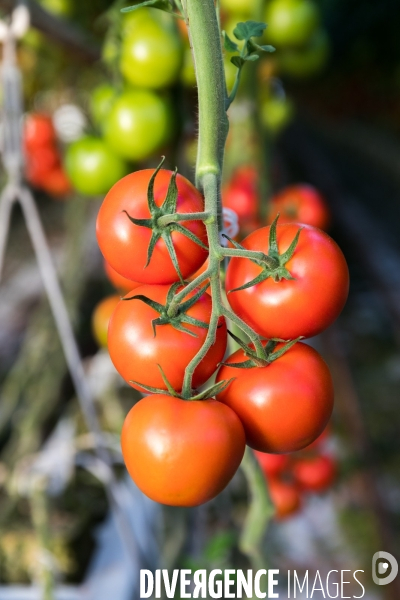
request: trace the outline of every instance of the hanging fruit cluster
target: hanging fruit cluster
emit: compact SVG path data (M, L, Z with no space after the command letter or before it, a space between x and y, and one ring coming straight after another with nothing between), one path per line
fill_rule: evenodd
M328 491L334 483L337 475L337 461L333 455L325 449L330 436L328 427L323 432L312 444L301 451L293 454L269 454L256 451L255 453L267 481L270 495L276 510L276 518L284 519L297 513L301 510L303 497L312 494L320 494Z
M144 162L170 142L174 135L176 118L174 114L172 98L169 90L179 78L183 59L183 45L174 18L162 11L142 9L123 16L112 13L117 20L116 25L110 29L111 33L106 40L103 51L104 58L113 68L118 80L115 85L101 84L92 91L89 107L93 128L97 133L88 135L73 143L67 150L66 167L74 187L83 195L94 196L105 194L113 184L130 171L128 163Z
M57 143L56 132L51 118L49 115L38 113L29 113L25 119L23 129L23 144L25 156L25 175L28 182L35 187L44 191L54 198L64 198L71 190L71 184L61 164L61 155Z

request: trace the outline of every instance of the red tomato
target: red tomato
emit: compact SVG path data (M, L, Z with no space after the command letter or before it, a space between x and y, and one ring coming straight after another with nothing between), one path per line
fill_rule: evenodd
M184 327L195 333L196 337L176 329L170 324L156 326L156 336L153 330L152 321L160 316L158 312L140 300L120 301L111 319L108 334L108 345L110 356L117 370L127 382L131 380L160 389L166 388L157 365L161 366L170 383L177 392L181 390L186 366L202 347L207 334L207 329L183 323ZM195 388L203 384L213 374L224 355L227 341L226 322L222 320L217 332L216 341L194 373L193 384ZM212 302L210 296L206 293L186 312L189 316L209 324ZM135 290L133 295L143 295L160 304L165 305L170 286L154 285L143 285ZM143 389L131 383L132 387L143 391ZM196 293L192 292L187 299Z
M107 347L107 332L110 319L113 312L120 301L120 295L114 294L105 298L98 303L92 315L92 332L96 341L100 347Z
M56 137L55 131L51 117L45 114L35 113L31 113L26 116L24 124L23 136L24 140L24 144L27 151L33 151L40 147L52 145L54 144Z
M293 257L286 263L286 268L294 279L277 281L271 277L246 289L229 293L228 299L233 311L265 338L294 339L301 336L311 337L326 329L337 318L343 307L347 298L349 286L349 274L345 259L339 247L327 234L320 230L304 224ZM232 258L228 267L226 277L226 288L228 292L251 281L262 272L262 268L247 258ZM256 230L241 243L246 249L261 251L267 254L269 247L269 226ZM277 225L277 241L280 254L285 252L289 247L301 225L295 224Z
M163 504L178 506L195 506L208 501L221 492L229 482L238 468L244 454L245 438L241 423L233 411L215 400L193 401L185 401L169 396L156 394L142 399L129 412L123 425L121 441L123 455L129 474L141 490L152 499Z
M273 477L284 471L290 462L289 456L285 454L269 454L264 452L254 451L255 455L258 460L266 478Z
M324 455L326 456L318 456L311 458L305 458L297 459L292 468L293 476L301 488L307 491L316 492L321 492L325 491L332 486L336 476L337 468L336 462L332 457Z
M61 166L59 166L51 170L46 176L42 185L43 189L52 196L57 198L65 196L71 192L71 184L65 172Z
M268 222L272 223L278 213L280 214L279 223L304 223L325 230L328 228L331 219L330 212L323 197L313 186L306 184L287 186L271 199L268 218Z
M278 479L271 479L268 485L270 497L276 509L276 519L283 519L288 517L299 511L301 504L301 500L298 488L292 483L282 481Z
M146 219L150 217L147 196L147 187L155 169L145 169L128 175L115 184L108 193L100 209L97 220L97 237L100 248L107 262L120 274L137 282L160 284L172 283L179 280L163 238L157 241L150 263L146 268L147 252L152 232L149 228L132 224L125 211L133 218ZM203 264L207 257L207 252L201 247L181 233L173 231L172 239L180 269L184 279L189 277ZM185 178L178 174L176 179L178 190L177 213L199 212L204 210L204 200L199 191ZM154 188L154 196L157 206L161 206L165 199L172 172L162 168L156 176ZM207 243L205 225L200 221L185 221L182 225L193 233L205 244Z
M222 190L222 202L224 207L229 208L237 213L240 224L256 219L258 211L258 196L255 184L243 178L236 180L234 177Z
M59 167L60 163L60 158L57 149L51 146L44 146L42 147L38 147L33 153L28 156L26 167L26 176L29 182L35 186L42 187L45 183L48 174L53 170Z
M320 355L312 347L298 342L279 358L267 366L244 369L229 367L230 363L245 362L246 356L241 348L225 361L229 365L223 365L218 372L217 381L234 379L226 389L217 396L218 400L225 403L236 412L244 426L247 444L251 447L262 452L273 453L287 453L302 449L307 446L318 437L325 427L332 413L334 392L331 376L327 366Z
M104 269L108 278L115 288L127 293L132 290L142 285L143 284L128 279L120 275L104 260Z

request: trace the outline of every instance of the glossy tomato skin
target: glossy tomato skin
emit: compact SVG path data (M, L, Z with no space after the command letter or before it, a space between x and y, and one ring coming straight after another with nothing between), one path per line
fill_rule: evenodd
M182 61L182 44L178 33L171 27L166 27L159 21L149 18L139 27L134 28L123 40L120 66L121 72L127 81L134 87L150 89L160 89L173 84L177 80Z
M278 359L267 366L248 369L231 368L229 364L246 360L243 350L238 350L225 361L229 365L223 365L218 372L217 381L228 380L235 377L226 390L217 395L217 399L227 404L239 417L245 429L247 444L254 449L263 452L280 454L297 451L307 446L317 438L326 426L332 412L334 395L332 380L327 366L320 355L312 347L299 342Z
M133 224L124 211L134 218L146 219L150 217L147 195L148 183L155 169L146 169L129 174L115 184L104 199L98 215L96 227L98 244L105 259L116 271L125 277L138 282L163 284L172 283L180 279L170 258L165 242L161 239L157 242L149 265L145 267L147 260L147 251L152 233L151 229ZM172 239L183 278L189 277L204 263L208 252L179 232L172 232ZM178 190L177 213L204 211L204 200L199 191L185 178L178 174L176 180ZM155 203L160 206L165 199L172 172L162 169L156 176L154 188ZM199 221L187 221L183 224L206 244L207 243L205 225Z
M125 294L134 289L141 286L142 284L126 278L122 276L118 273L104 260L104 269L107 276L109 280L113 285L116 289L120 290L125 293Z
M266 478L275 477L281 473L287 468L290 463L290 457L286 454L271 454L255 450L254 452L257 459L263 471Z
M72 143L68 148L66 154L65 162L67 173L74 187L79 193L89 196L94 196L103 194L107 192L113 184L126 174L127 170L126 164L112 152L102 139L89 136L86 136L77 141Z
M116 307L120 301L120 296L116 293L105 298L98 303L92 315L92 330L94 338L100 347L107 347L107 332L110 319Z
M146 160L170 140L173 129L173 116L169 102L164 98L149 90L131 90L124 93L115 100L105 120L104 127L105 138L111 149L121 158L133 161Z
M154 501L173 506L195 506L211 500L223 490L232 478L240 464L244 453L245 439L242 425L232 410L214 400L196 401L185 401L169 396L157 394L144 398L135 405L128 414L123 426L121 440L122 452L129 474L141 490Z
M298 512L301 506L301 497L298 489L296 485L290 482L282 481L278 479L271 479L268 484L269 493L276 510L276 514L275 515L278 520L282 520L289 517Z
M291 223L289 222L304 223L324 230L328 229L330 222L330 212L325 200L317 189L310 185L306 184L297 184L285 188L279 192L272 198L268 215L270 224L279 212L279 223Z
M324 455L314 457L297 459L292 468L292 472L295 479L299 486L306 491L315 492L323 492L330 488L334 483L337 471L336 461L330 456Z
M185 332L178 331L169 324L157 326L155 337L152 326L152 320L156 319L160 314L140 300L120 300L111 318L108 334L108 345L110 356L117 370L128 383L132 380L155 388L167 389L157 365L161 366L167 378L175 390L181 391L186 366L201 348L207 334L207 330L196 326L187 325L188 329L197 334L196 338ZM216 369L218 364L223 358L226 349L227 337L225 320L222 320L217 332L216 341L194 373L193 386L197 388L208 380ZM187 315L208 323L210 319L212 302L210 296L206 293L188 310ZM144 285L134 290L134 295L143 295L165 306L169 286L153 285ZM143 391L143 389L131 383L132 387Z
M300 46L305 44L311 37L317 28L319 23L319 13L318 6L311 0L271 0L267 5L265 16L265 22L268 23L268 39L269 43L279 46Z
M229 303L237 314L260 334L267 338L294 339L301 336L310 337L319 333L332 324L342 310L347 298L349 286L349 275L346 261L339 247L325 232L304 224L284 224L277 226L277 242L280 253L286 251L301 226L302 228L296 249L291 259L286 263L286 267L294 279L276 282L271 278L244 290L236 291L228 294ZM261 272L260 267L246 258L232 258L228 267L226 278L226 288L228 292L249 282ZM241 244L247 249L268 252L269 226L251 233Z

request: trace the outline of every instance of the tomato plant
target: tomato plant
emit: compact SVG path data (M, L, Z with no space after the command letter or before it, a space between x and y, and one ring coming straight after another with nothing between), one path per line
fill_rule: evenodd
M160 503L177 506L195 506L208 501L221 492L234 475L242 459L245 446L245 439L242 425L234 412L222 404L214 400L193 401L189 402L170 396L155 394L138 402L127 415L122 431L121 442L124 459L129 473L138 486L147 496Z
M169 101L164 97L157 95L150 90L133 90L125 92L116 99L104 122L104 131L106 140L110 147L116 155L124 159L135 161L140 161L149 157L170 140L174 128L173 123L174 119Z
M286 187L274 196L270 202L269 215L269 222L272 223L277 213L280 215L279 220L280 223L286 223L290 222L303 223L322 229L327 229L330 223L331 217L329 209L324 199L317 189L310 185L304 184L299 184Z
M120 301L119 295L114 294L105 298L98 303L92 315L92 332L96 341L100 347L107 347L107 332L110 319L113 312Z
M175 82L178 76L182 61L182 44L178 34L174 28L165 26L157 20L149 18L138 27L134 28L123 40L120 64L122 74L131 85L139 88L158 89L169 86Z
M205 247L206 237L204 225L198 221L186 221L183 226L173 223L164 229L158 228L156 235L149 226L135 224L131 219L149 220L151 216L148 200L149 183L154 175L154 204L161 208L167 196L173 173L167 170L146 169L131 174L119 181L108 193L99 211L96 228L99 246L107 262L120 274L135 281L147 283L172 283L180 278L171 256L170 244L172 244L181 275L185 279L197 270L206 261L207 253ZM196 188L185 178L177 174L176 179L177 192L176 203L177 213L189 213L201 211L204 207L204 200ZM153 219L157 222L159 212L155 209ZM150 260L148 254L151 243L153 248ZM201 246L193 240L193 235L200 240ZM155 234L157 238L154 244Z
M186 300L188 308L183 304L177 315L169 319L167 313L171 294L177 286L157 285L143 285L127 295L117 306L110 321L108 344L111 359L119 373L133 387L143 391L139 384L160 389L168 389L158 368L160 366L169 382L175 390L181 391L185 368L203 345L206 336L211 314L211 297L204 292L200 297L192 292ZM226 322L222 319L218 329L215 343L210 349L195 371L193 385L197 388L209 379L224 356L227 342ZM127 297L137 298L130 301ZM146 303L145 298L151 302Z
M276 244L275 242L274 225L256 230L243 241L243 248L247 250L260 251L274 260L270 262L272 269L261 261L257 263L242 257L232 258L227 270L226 285L230 305L239 316L260 334L268 338L294 339L301 336L310 337L324 330L337 318L347 299L349 284L348 268L344 256L334 241L321 230L305 225L301 228L295 224L285 224L276 226ZM282 262L287 272L281 270ZM297 235L297 246L293 247Z
M113 184L126 174L127 170L126 164L112 152L102 139L87 136L71 144L67 150L65 160L66 171L75 189L83 195L94 196L106 193Z
M246 354L242 348L228 358L218 372L217 381L234 379L226 389L218 394L217 399L225 403L233 409L242 421L245 430L247 445L262 452L273 453L289 453L304 448L317 438L326 426L332 412L333 404L333 385L328 368L319 354L311 347L300 342L293 346L281 356L266 366L257 366L242 369L232 366L246 361Z

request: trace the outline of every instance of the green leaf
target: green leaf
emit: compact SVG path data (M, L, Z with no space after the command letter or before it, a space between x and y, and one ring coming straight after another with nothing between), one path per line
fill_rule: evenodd
M252 54L244 57L245 62L246 61L250 61L253 62L259 59L259 56L256 54Z
M233 64L239 69L241 69L245 61L242 57L238 56L232 56L230 60L232 64Z
M252 37L261 37L266 29L266 24L261 22L251 21L239 22L233 32L233 33L238 40L246 40L246 41Z
M237 44L230 39L225 30L222 33L224 40L224 48L227 52L231 52L230 53L239 51L239 48Z
M256 43L251 39L250 38L247 42L247 48L250 53L257 52L275 52L275 48L273 46L269 45L260 45Z

